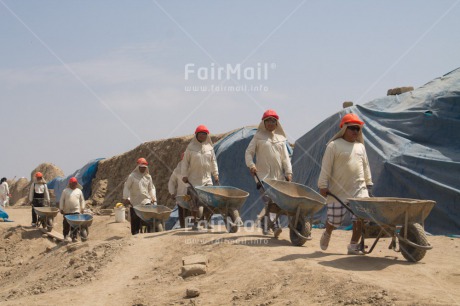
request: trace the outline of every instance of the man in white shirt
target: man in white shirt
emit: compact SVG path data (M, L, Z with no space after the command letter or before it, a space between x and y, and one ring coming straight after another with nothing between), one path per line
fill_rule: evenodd
M133 206L137 206L151 204L155 204L156 200L156 190L148 169L148 164L145 158L139 158L137 161L137 166L129 176L124 185L123 194L124 203L130 207L131 231L132 235L135 235L139 233L141 229L141 220L135 213Z
M85 206L85 202L83 194L81 185L79 185L77 180L74 176L69 179L68 187L64 189L61 195L59 206L60 212L64 215L63 222L63 235L65 240L68 240L68 236L70 231L70 226L65 217L67 215L79 214L83 213ZM74 235L73 240L77 239Z
M31 185L29 192L29 202L32 206L32 226L35 226L37 222L37 216L35 212L34 207L41 207L45 206L45 201L49 206L50 198L49 193L46 181L45 181L41 172L36 172L34 180Z
M268 110L262 115L262 120L259 125L256 133L249 144L245 154L245 158L246 164L249 169L253 177L256 173L260 180L269 179L292 181L292 167L286 145L286 135L279 121L279 117L274 110ZM278 237L282 231L278 220L272 220L272 222L268 222L268 218L274 219L274 214L269 214L269 205L274 202L264 194L261 184L256 179L257 188L261 193L265 206L259 215L261 218L261 226L264 234L268 234L268 225L271 224L275 237ZM256 156L256 163L254 163L254 156Z
M197 186L204 186L213 185L212 178L213 177L216 184L219 184L219 177L217 161L209 133L210 133L207 127L203 125L199 125L195 131L195 136L187 146L181 166L181 172L183 182L188 183L194 187ZM198 230L198 218L200 218L203 213L203 205L196 194L190 186L188 189L188 193L191 197L190 205L191 213L194 218L194 222L193 230ZM208 228L212 227L208 223Z
M5 177L1 179L0 184L0 205L5 208L8 204L10 195L9 192L9 187L7 181L7 180Z
M342 119L340 125L341 130L329 141L323 157L321 171L318 181L318 185L321 195L327 198L327 216L326 229L321 238L320 244L321 250L327 250L332 232L337 227L341 225L348 211L336 200L327 194L331 193L338 197L342 202L346 203L348 198L356 198L369 197L373 185L362 133L362 129L364 124L357 115L351 113L345 115ZM353 226L353 231L350 243L348 246L348 254L360 254L359 246L358 242L361 236L362 223L357 220L355 216L352 216Z

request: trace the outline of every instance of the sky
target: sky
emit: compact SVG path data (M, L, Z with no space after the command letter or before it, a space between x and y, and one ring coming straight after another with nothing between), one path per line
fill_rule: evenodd
M387 89L404 86L419 87L432 80L460 67L460 0L406 1L246 1L136 1L102 0L86 1L40 0L0 0L0 122L4 137L0 142L0 177L30 177L30 172L42 162L57 164L67 176L94 158L109 158L132 149L144 142L192 134L198 124L205 124L214 135L245 126L258 124L265 109L275 109L290 141L293 142L321 122L341 109L344 101L362 104L386 95Z

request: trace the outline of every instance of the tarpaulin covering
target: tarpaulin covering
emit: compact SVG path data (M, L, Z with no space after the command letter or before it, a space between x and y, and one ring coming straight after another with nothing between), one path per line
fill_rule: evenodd
M357 105L347 108L328 118L296 141L292 160L294 176L294 181L307 185L317 190L317 183L320 171L322 158L328 141L339 129L339 122L346 113L356 113L365 123L363 131L374 184L374 196L396 197L435 200L437 203L425 223L425 229L434 234L460 234L460 68L436 79L415 90L399 95L376 99L361 106Z
M92 180L95 176L97 171L98 163L103 158L99 158L90 161L84 166L66 177L58 177L47 183L48 189L54 189L55 196L56 198L56 202L59 202L61 195L62 191L67 187L69 179L72 177L76 177L79 183L83 188L83 194L86 201L90 197L92 192L91 187Z

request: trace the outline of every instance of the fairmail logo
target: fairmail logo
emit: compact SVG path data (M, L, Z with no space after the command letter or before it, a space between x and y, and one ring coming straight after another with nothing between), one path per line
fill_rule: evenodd
M215 80L219 81L226 80L236 80L257 81L268 80L270 72L276 68L276 64L272 63L258 63L254 66L243 66L240 64L227 64L223 66L219 66L212 62L208 67L199 66L193 63L188 63L185 65L184 74L185 80L189 80L193 78L200 80Z

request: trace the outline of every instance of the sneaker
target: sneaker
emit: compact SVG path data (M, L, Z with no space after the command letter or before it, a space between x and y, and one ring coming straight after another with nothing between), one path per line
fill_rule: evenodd
M197 225L195 223L192 227L192 231L198 231L199 229Z
M31 223L32 228L33 227L36 227L36 223Z
M275 236L273 237L278 238L282 232L282 228L278 227L276 227L273 229L274 235Z
M349 244L347 247L348 251L347 255L361 255L365 254L361 251L360 246L360 244Z
M328 231L324 231L321 238L320 243L320 248L323 250L327 250L331 236L331 235L326 232Z
M71 240L72 239L68 236L64 236L64 241L66 242L70 242Z

